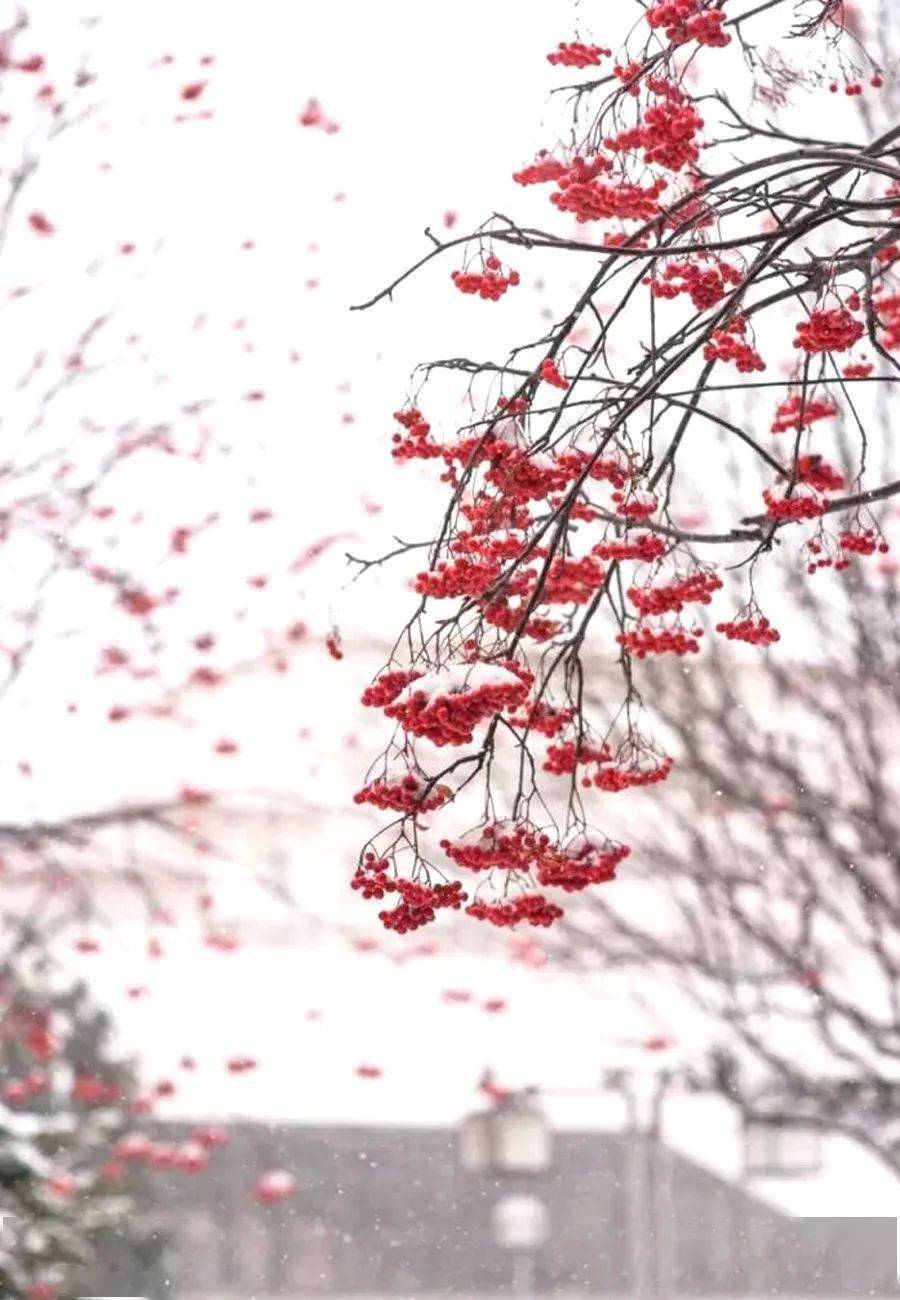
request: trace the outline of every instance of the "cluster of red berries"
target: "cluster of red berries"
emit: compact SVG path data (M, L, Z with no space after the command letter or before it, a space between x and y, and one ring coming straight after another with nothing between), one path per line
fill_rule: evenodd
M774 418L770 427L773 434L788 431L799 431L810 427L818 421L835 417L838 413L838 407L828 399L821 399L798 393L793 393L777 405Z
M880 323L882 327L881 342L886 349L893 350L900 348L900 293L882 294L873 302Z
M504 495L495 495L486 492L481 494L473 501L461 501L460 506L460 513L469 523L473 532L486 533L502 530L512 530L525 529L531 524L532 520L526 504L517 499L511 499Z
M402 460L417 458L422 459L432 459L441 456L441 447L429 438L431 427L416 407L394 413L394 418L406 431L406 436L398 432L393 434L391 440L393 444L392 455L395 459Z
M722 588L722 581L714 572L698 569L693 572L677 577L672 581L662 585L629 588L627 594L629 599L643 616L658 615L669 612L680 612L688 602L709 605L713 594Z
M780 640L780 634L770 623L768 619L757 611L748 613L742 617L736 617L730 621L716 624L716 631L724 635L730 640L736 640L755 645L767 646Z
M811 354L818 353L844 351L855 345L865 333L865 323L856 319L845 306L831 309L816 308L811 311L808 320L798 323L793 346Z
M533 676L520 665L509 666L512 660L491 666L498 679L482 682L475 681L467 685L461 682L458 688L431 694L419 688L410 689L405 698L398 697L384 709L386 715L397 720L409 734L424 737L437 746L463 744L471 741L476 726L506 709L516 709L523 703L533 682Z
M653 756L649 763L636 756L627 761L601 767L593 777L591 783L598 789L611 793L631 788L645 787L662 782L668 778L673 766L673 760L668 756Z
M596 746L583 739L578 741L568 740L548 747L542 770L555 775L566 775L574 773L579 765L600 764L607 762L612 756L608 745Z
M592 555L577 559L556 556L544 578L544 584L539 596L539 604L585 604L602 585L606 576L606 569Z
M596 45L588 45L577 41L572 42L560 42L555 50L547 55L547 60L550 64L570 67L581 68L599 65L602 57L611 57L613 51Z
M538 866L537 882L544 887L557 887L568 893L580 891L592 885L603 884L615 879L618 865L631 854L628 846L611 842L598 844L586 837L582 837L574 845L547 858Z
M724 10L717 8L711 8L698 13L685 24L688 39L694 39L701 45L716 48L722 48L729 44L731 39L730 35L724 31L723 27L725 16Z
M478 597L497 581L501 573L500 562L472 560L462 557L450 562L440 561L434 570L420 572L414 583L414 589L420 594L437 599L454 598L463 596Z
M490 430L484 434L459 437L456 441L443 448L443 456L448 465L455 461L463 465L469 465L483 461L498 462L513 453L515 446Z
M645 625L630 631L618 634L616 638L617 642L640 660L651 654L674 654L680 657L700 652L699 638L702 634L702 629L695 628L688 632L682 628L664 629L651 629Z
M644 151L644 162L661 166L675 173L698 162L700 153L696 137L705 124L693 105L679 102L668 96L660 102L652 104L646 110L639 124L604 140L605 147L612 152L619 153L639 149Z
M846 480L841 472L818 454L807 454L798 457L796 465L796 473L798 481L809 485L819 492L838 491L846 487Z
M556 464L572 481L587 470L588 476L597 481L609 482L618 487L624 486L631 477L632 467L625 454L618 448L614 447L606 451L592 453L586 449L572 448L558 452L555 458Z
M551 201L560 211L572 213L579 223L609 219L649 221L660 214L659 198L668 185L664 179L658 178L645 187L625 181L609 182L571 180L568 174L558 181L558 190L551 195Z
M666 543L659 534L644 533L620 540L605 541L594 546L591 551L602 559L610 561L633 559L645 562L650 562L662 557L666 551Z
M498 258L491 254L485 259L484 270L480 272L464 271L452 271L451 278L457 289L465 294L476 295L487 301L497 301L507 292L508 288L518 286L520 282L519 272L510 268L504 271Z
M211 1143L206 1140L207 1134L218 1135L218 1130L201 1130L190 1140L176 1147L170 1144L153 1142L146 1135L139 1133L127 1134L118 1141L114 1149L115 1158L119 1161L145 1164L154 1169L171 1170L194 1174L200 1172L206 1167L212 1145L221 1145L217 1138Z
M422 674L414 670L392 670L384 673L370 686L364 690L361 701L364 706L382 708L389 704L412 682L418 679Z
M839 534L838 541L840 548L845 555L852 555L869 556L877 552L883 554L889 553L890 548L887 542L874 529L867 529L856 531L847 529Z
M396 811L406 813L422 813L432 811L446 803L451 793L450 788L444 785L436 785L428 792L428 781L424 778L410 773L398 780L390 781L379 778L365 786L354 795L354 803L359 804L367 803L386 811Z
M625 454L616 447L611 450L602 452L593 460L589 472L589 477L597 481L607 481L617 488L623 488L632 476L633 467ZM585 462L590 458L587 452L572 452L571 455L578 455L582 460L582 469Z
M76 1075L73 1079L71 1087L71 1095L74 1100L79 1101L87 1105L111 1105L120 1099L121 1091L116 1084L108 1084L101 1078L89 1075Z
M556 737L573 718L576 710L570 707L559 709L540 701L524 714L512 716L509 720L511 725L525 729L535 731L549 738Z
M20 1078L10 1079L5 1082L1 1094L4 1103L13 1105L25 1103L35 1096L47 1091L50 1083L49 1077L46 1072L35 1070Z
M860 361L856 362L851 362L842 367L842 375L848 379L866 379L873 373L874 367L872 363L867 361Z
M426 885L404 880L392 882L402 899L394 908L381 911L378 916L385 929L400 934L412 932L434 921L438 910L445 909L458 911L467 898L459 881L446 884Z
M535 456L524 450L515 449L501 460L497 461L486 474L486 480L507 499L507 504L523 504L530 500L541 500L556 492L561 492L577 474L570 461L548 456ZM568 384L564 380L562 386L567 388Z
M441 848L457 866L477 872L498 869L514 872L527 872L546 855L551 846L550 837L525 823L501 823L485 824L478 832L457 840L444 839L440 841Z
M459 882L433 885L388 877L389 860L367 851L351 880L351 888L360 892L363 898L380 900L389 894L400 894L400 900L395 907L379 912L379 919L386 929L401 933L411 932L434 921L437 910L443 909L458 910L467 899Z
M496 560L517 559L524 549L524 541L521 535L515 532L487 534L474 531L470 533L461 533L450 544L450 550L459 555L475 555L488 560Z
M541 379L552 386L565 390L569 389L569 382L562 374L558 368L554 359L548 357L542 361L539 370Z
M485 623L511 633L519 629L524 611L521 605L512 605L506 597L499 597L483 606L482 612ZM544 642L555 636L560 628L559 621L540 616L530 616L521 628L522 635L539 642Z
M640 83L644 69L642 64L635 61L631 61L625 64L616 64L613 69L613 75L624 84L623 85L634 98L640 94Z
M724 327L713 332L709 340L705 345L703 355L706 360L720 360L734 364L740 373L750 373L766 369L765 363L757 351L746 339L747 322L743 316L737 315Z
M689 294L692 303L699 312L713 307L725 297L729 286L733 287L741 283L743 277L741 272L727 263L713 259L699 258L695 261L680 261L670 262L659 277L647 277L654 296L671 300L684 293Z
M653 29L664 28L666 37L673 45L681 45L694 39L700 44L712 47L723 47L730 43L730 37L723 29L725 14L721 8L704 7L704 0L660 0L648 9L645 16L648 23Z
M659 503L655 495L641 489L635 489L627 495L618 490L610 494L618 516L629 520L645 520L649 518L656 512Z
M569 171L569 165L548 155L538 157L537 161L514 173L512 178L517 183L523 186L546 183L557 181Z
M813 488L801 483L797 487L792 495L777 495L769 489L764 490L763 497L766 507L766 516L771 519L786 521L799 521L813 519L819 517L824 513L825 505L821 498Z
M523 922L534 927L547 928L564 915L563 909L547 900L542 894L524 894L514 899L498 903L490 903L482 902L470 904L466 909L466 914L502 928L512 928Z

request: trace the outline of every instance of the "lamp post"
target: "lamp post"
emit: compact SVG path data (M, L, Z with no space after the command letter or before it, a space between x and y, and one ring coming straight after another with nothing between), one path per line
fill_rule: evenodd
M673 1266L672 1203L674 1192L671 1154L661 1141L662 1109L665 1096L675 1077L668 1069L656 1070L611 1069L605 1072L603 1079L606 1089L622 1094L625 1104L628 1141L626 1191L630 1293L638 1298L670 1293Z
M463 1121L460 1132L459 1155L461 1166L468 1173L490 1176L502 1182L545 1173L552 1165L552 1133L544 1115L530 1094L511 1094L502 1098L490 1109L471 1114ZM546 1239L548 1226L546 1206L536 1195L523 1192L504 1196L494 1205L493 1230L497 1244L513 1251L513 1291L515 1295L532 1300L535 1294L538 1251Z
M747 1115L743 1125L744 1170L747 1177L801 1177L820 1172L823 1160L821 1131L812 1125L786 1119L776 1115Z

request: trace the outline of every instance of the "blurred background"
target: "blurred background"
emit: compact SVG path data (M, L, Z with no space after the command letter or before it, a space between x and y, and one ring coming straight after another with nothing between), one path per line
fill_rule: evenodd
M449 290L451 262L438 260L370 310L352 311L428 250L425 227L444 239L532 201L509 177L555 138L546 53L575 29L615 47L626 15L460 0L449 13L399 0L383 5L156 3L4 5L0 289L3 366L0 831L0 982L0 1293L36 1300L86 1293L200 1300L246 1297L893 1295L900 1199L900 1035L896 888L878 912L846 885L846 860L896 872L896 577L891 557L804 594L784 565L769 580L784 639L772 659L719 653L705 675L661 674L659 723L684 763L663 803L629 791L614 812L641 852L601 905L576 907L560 932L479 936L449 920L422 935L390 935L348 883L373 821L352 798L383 738L359 701L409 610L412 568L352 564L428 534L442 495L423 469L390 462L391 414L414 398L425 358L488 354L564 309L579 276L536 255L523 262L520 294L486 308ZM726 468L696 491L696 514L755 491ZM609 668L598 658L590 688L602 695Z

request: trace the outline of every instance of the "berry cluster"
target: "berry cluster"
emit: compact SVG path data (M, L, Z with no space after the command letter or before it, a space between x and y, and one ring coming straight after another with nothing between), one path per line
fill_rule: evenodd
M569 740L549 746L543 766L543 770L555 775L565 775L574 773L579 765L600 764L607 762L611 757L611 752L607 745L595 746L582 739L577 741Z
M646 626L641 626L631 631L617 634L616 641L640 660L651 654L674 654L680 657L700 652L699 638L702 634L702 629L696 628L688 632L679 627L668 629L652 629Z
M608 183L597 180L586 181L571 179L571 172L558 180L558 191L551 194L551 201L560 211L572 213L579 223L615 218L622 220L650 221L660 213L659 198L668 185L664 179L658 178L645 187L623 180Z
M617 867L631 853L628 846L608 841L598 842L587 836L581 836L564 850L557 851L542 861L537 872L538 883L544 887L557 887L568 893L580 891L592 885L603 884L615 879Z
M380 778L366 785L354 795L354 802L358 804L368 803L383 810L407 813L422 813L432 811L446 803L452 792L448 786L439 784L429 787L429 782L423 777L409 773L402 778L392 781Z
M512 716L509 720L511 725L525 729L535 731L549 738L557 736L574 717L575 711L572 707L559 709L540 701L524 714Z
M617 758L614 764L601 767L592 779L592 784L599 789L609 793L618 792L630 788L644 787L662 782L668 778L673 766L673 760L668 756L657 755L648 750L621 758Z
M881 336L882 345L889 350L895 350L900 349L900 293L891 293L878 296L873 303L882 329Z
M437 599L467 596L476 597L481 595L496 582L501 573L501 565L496 561L478 561L462 557L451 562L440 562L434 570L419 572L413 586L418 593Z
M496 256L490 255L485 260L482 272L464 271L452 271L451 278L457 289L465 294L476 295L487 301L497 301L505 294L508 288L518 286L520 282L519 272L511 269L504 270Z
M865 333L865 323L856 319L845 306L831 309L816 308L811 311L808 320L798 323L793 346L810 354L843 351L855 345Z
M382 708L389 704L412 682L418 679L422 674L414 670L392 670L384 673L370 686L364 690L361 701L364 706Z
M667 95L662 101L649 105L639 124L604 141L605 148L615 153L642 149L644 163L659 165L675 173L697 163L701 154L696 136L705 123L694 107Z
M439 684L442 676L437 674L433 693L422 686L422 679L406 688L383 710L387 716L396 719L409 734L426 738L438 746L462 744L472 740L475 727L506 709L516 709L524 702L533 681L531 673L511 660L500 664L474 664L457 677L450 673L443 674L448 684L443 690Z
M524 611L523 607L520 603L512 604L505 596L490 602L484 606L482 611L485 623L511 633L519 629ZM539 616L530 616L521 628L522 635L539 642L547 641L556 635L560 628L558 621Z
M733 363L740 373L750 373L766 369L765 363L757 351L746 339L747 322L743 316L737 315L726 326L713 332L709 341L705 344L703 355L706 360L719 360Z
M869 556L877 552L885 555L890 549L889 544L874 530L869 528L856 531L849 529L843 531L839 534L838 541L841 550L845 557L850 555Z
M766 507L766 516L771 519L787 521L799 521L817 518L824 513L825 504L815 489L806 484L800 483L795 488L792 495L779 495L769 489L763 490L763 497Z
M418 459L432 459L441 456L441 447L429 438L431 427L416 407L394 413L394 418L406 431L406 436L398 432L392 434L392 455L396 460Z
M393 882L402 900L393 908L378 912L379 919L386 929L400 934L412 932L434 921L437 911L443 909L458 911L467 898L459 881L447 884L425 885L401 879Z
M121 1097L121 1089L116 1084L108 1084L102 1079L96 1076L88 1075L74 1075L71 1087L71 1093L72 1099L88 1105L106 1105L115 1103Z
M710 570L698 569L690 573L677 576L670 582L656 586L632 587L627 590L628 597L642 616L657 615L669 612L680 612L687 603L709 604L713 594L723 586L722 580Z
M511 500L506 504L523 504L528 501L544 499L549 495L563 490L578 472L569 461L545 455L532 454L527 451L515 449L493 464L486 476L487 482L498 490L501 495ZM556 387L569 387L563 379Z
M642 489L635 489L627 495L619 490L612 493L612 500L615 506L616 514L625 519L632 520L645 520L649 518L656 512L659 503L657 497L651 493Z
M440 841L441 848L457 866L477 872L498 869L513 872L527 873L545 856L551 846L550 838L526 823L490 823L456 840L444 839Z
M873 373L874 367L872 363L867 361L849 362L842 367L842 375L848 379L866 379Z
M809 428L818 421L835 417L838 413L838 408L830 400L817 398L794 392L777 405L774 418L770 427L773 434L788 431L798 431Z
M716 624L716 631L725 635L727 639L740 641L755 645L767 646L780 640L780 633L772 627L768 619L756 610L752 610L741 616L737 616L730 621Z
M553 560L544 578L544 584L539 597L539 604L585 604L602 585L606 576L606 569L592 555L577 559L558 557Z
M390 894L399 894L400 900L395 907L379 912L379 919L386 929L401 933L411 932L434 921L437 911L442 909L459 910L467 898L459 882L433 885L388 877L389 861L369 851L364 856L351 881L351 888L362 893L362 898L381 900Z
M541 379L552 386L565 390L569 388L569 381L562 375L553 359L548 357L543 360L539 368Z
M490 903L482 902L470 904L466 909L466 914L502 928L512 928L523 922L534 927L547 928L564 915L563 909L547 900L542 894L523 894L514 899L498 903Z
M612 51L596 45L587 45L581 42L560 42L555 50L547 55L547 61L553 65L580 68L599 65L602 57L611 57Z
M725 14L721 8L704 8L704 0L660 0L646 11L646 20L652 29L664 28L666 37L673 45L681 45L692 39L703 45L714 47L723 47L730 43L730 37L723 29Z
M614 561L632 559L648 562L661 558L666 553L666 543L660 535L649 533L643 533L621 540L606 541L593 546L593 553L603 560Z
M474 532L460 534L451 542L450 549L457 555L476 555L485 560L502 560L519 558L524 548L524 539L520 533L512 531L487 534Z
M710 258L699 257L693 261L676 261L668 263L660 276L647 278L654 296L666 299L673 299L684 293L688 294L694 307L700 312L714 306L725 297L729 287L735 287L742 282L743 276L739 270L722 261Z
M838 491L846 487L846 480L841 472L818 454L808 454L799 456L796 463L796 475L799 482L808 484L819 492Z
M556 159L549 155L539 156L537 161L514 173L512 178L517 183L523 186L546 183L557 181L568 173L569 165Z

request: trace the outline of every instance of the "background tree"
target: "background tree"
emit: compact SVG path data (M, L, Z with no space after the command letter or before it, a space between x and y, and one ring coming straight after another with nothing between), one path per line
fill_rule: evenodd
M113 1151L134 1121L131 1109L139 1094L132 1069L111 1050L109 1019L92 1002L83 983L61 988L46 972L20 960L15 979L5 975L0 1023L0 1078L3 1098L0 1113L0 1212L5 1216L0 1251L0 1279L4 1294L19 1300L51 1300L116 1276L116 1268L126 1268L130 1282L140 1275L151 1284L164 1242L135 1211L147 1189L141 1187L141 1172L113 1158ZM28 978L22 970L25 964L32 966Z
M654 707L676 754L676 774L656 799L653 816L640 817L630 886L593 897L571 920L571 956L661 974L684 990L688 1025L695 1015L719 1048L715 1070L695 1062L698 1076L713 1080L750 1114L806 1121L852 1135L897 1170L900 1166L897 1099L900 1082L900 871L896 806L898 710L898 593L896 564L892 559L877 572L851 567L820 587L786 573L794 617L814 632L804 659L771 652L756 662L737 662L734 655L715 646L703 671L654 675Z
M231 852L198 823L219 794L240 792L233 774L245 738L229 734L203 704L248 671L288 673L291 650L308 632L297 614L301 574L332 542L325 537L310 551L267 501L262 441L246 436L267 394L262 387L210 397L194 379L219 314L199 314L189 323L165 318L163 333L183 329L190 337L175 368L158 355L145 296L162 230L135 242L127 228L109 235L108 207L137 219L115 187L117 131L133 109L115 79L117 50L104 43L102 24L75 5L57 25L21 6L0 34L0 92L3 102L0 180L0 338L7 359L0 472L0 569L5 597L0 614L0 711L7 740L1 760L0 851L3 861L1 960L14 952L22 934L49 941L100 919L93 885L105 872L130 886L151 919L162 914L167 858L198 881L197 894ZM146 86L134 131L183 133L211 120L215 55L147 57ZM214 345L220 360L256 347L241 321L228 321L229 343ZM151 848L122 864L124 839L144 833Z

